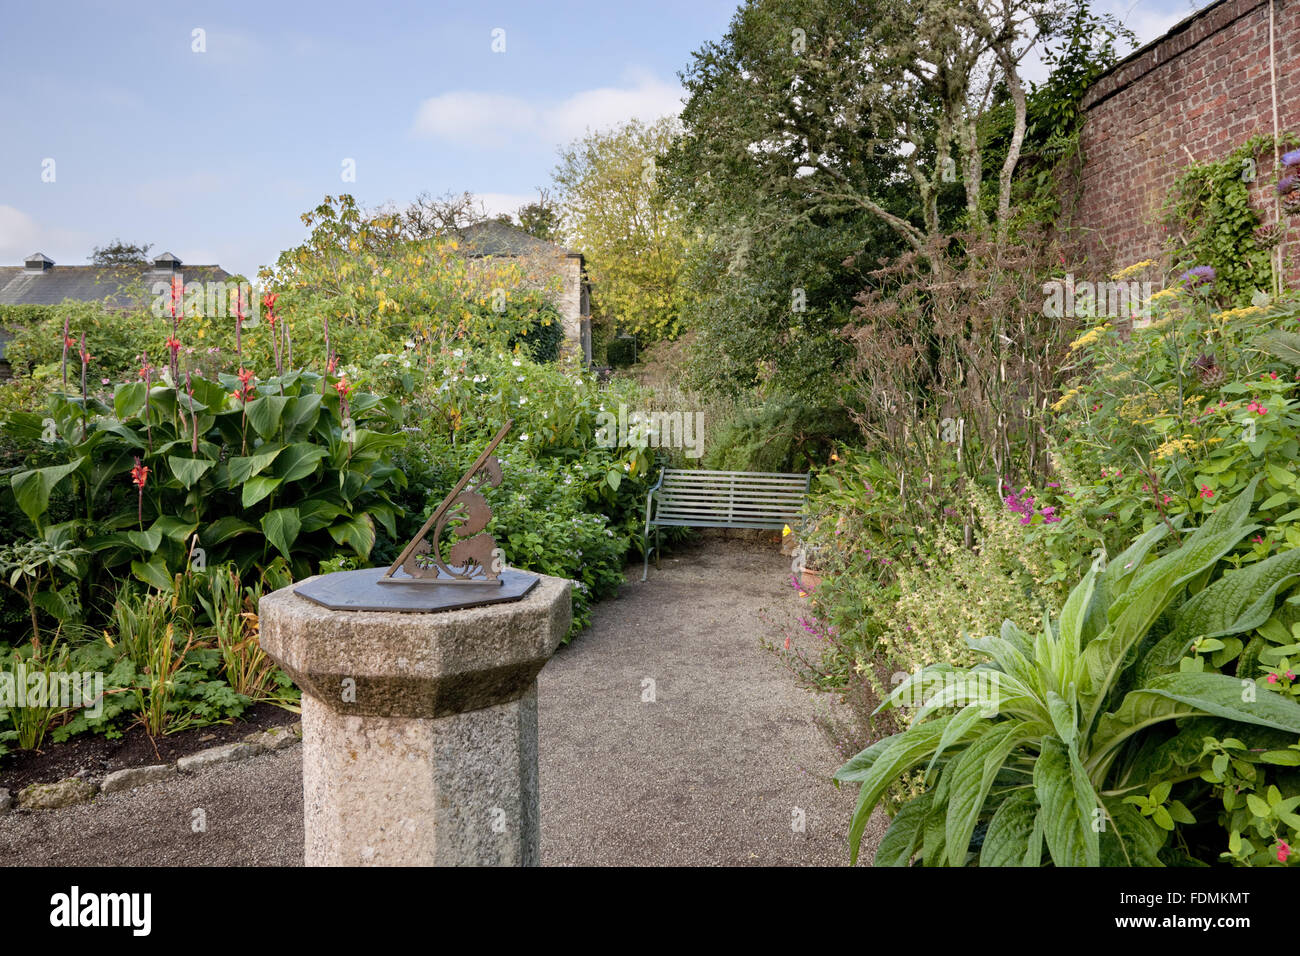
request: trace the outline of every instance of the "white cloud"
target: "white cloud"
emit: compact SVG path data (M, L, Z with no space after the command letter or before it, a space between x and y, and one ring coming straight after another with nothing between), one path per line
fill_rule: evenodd
M552 106L546 100L475 91L452 91L425 100L419 105L413 127L414 134L464 146L493 148L523 141L541 141L550 147L569 142L590 129L602 129L633 118L648 121L680 112L683 92L678 84L664 82L648 74L631 75L626 85L580 91Z
M0 205L0 265L18 265L29 255L36 252L44 253L57 263L72 264L84 264L89 251L84 234L74 231L44 227L29 215L12 206Z

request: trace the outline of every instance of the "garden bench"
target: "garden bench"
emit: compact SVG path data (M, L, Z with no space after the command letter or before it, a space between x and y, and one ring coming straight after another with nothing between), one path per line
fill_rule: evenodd
M779 529L802 522L801 510L810 486L811 474L765 473L662 468L658 482L649 490L645 525L643 582L647 580L650 551L655 550L657 568L659 553L659 527L668 526L758 529ZM655 527L655 546L650 546L650 530Z

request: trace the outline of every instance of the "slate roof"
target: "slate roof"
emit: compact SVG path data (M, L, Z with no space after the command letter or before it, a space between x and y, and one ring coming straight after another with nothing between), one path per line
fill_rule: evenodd
M556 255L581 257L580 253L565 248L555 243L535 238L517 226L494 220L489 220L459 229L460 241L467 247L466 251L472 256L503 256Z
M180 266L177 273L157 269L153 264L134 266L107 267L92 265L64 265L54 264L39 272L29 271L23 266L0 266L0 305L20 305L24 304L55 305L67 300L107 302L109 306L128 307L141 292L150 297L153 284L158 281L169 282L173 275L179 274L184 282L224 281L232 275L217 265ZM166 260L166 254L156 260L180 262L173 257ZM29 260L35 260L40 254L34 254Z

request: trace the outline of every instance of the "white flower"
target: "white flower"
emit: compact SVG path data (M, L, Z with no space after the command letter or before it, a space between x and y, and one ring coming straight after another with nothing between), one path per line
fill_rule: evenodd
M403 367L405 368L409 368L411 367L411 363L409 359L403 361Z
M527 404L527 399L524 397L520 397L518 404L522 406Z
M516 367L520 367L522 364L521 360L516 359L512 361L512 365Z
M406 339L404 343L405 347L409 350L409 349L413 349L416 347L414 341L410 339Z
M524 382L525 380L525 376L521 375L517 376L516 382Z
M542 417L545 419L549 417L548 411L544 410L542 413Z
M520 440L525 442L529 440L529 435L526 433L520 435Z
M453 356L458 358L463 356L463 349L456 349L452 352Z

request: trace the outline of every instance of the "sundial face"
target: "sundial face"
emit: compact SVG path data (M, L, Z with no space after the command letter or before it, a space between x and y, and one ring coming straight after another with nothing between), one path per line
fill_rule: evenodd
M502 469L493 453L513 425L509 420L387 569L366 569L324 575L295 587L296 593L331 609L420 612L456 609L519 599L538 582L536 576L505 567L494 538L485 531L493 512L479 489L502 483ZM447 527L455 540L445 560L436 547Z
M499 575L500 586L482 589L447 586L426 586L399 579L381 587L381 578L386 572L381 567L325 574L294 587L296 593L322 606L336 610L423 613L470 608L519 600L537 584L539 577L507 567Z

